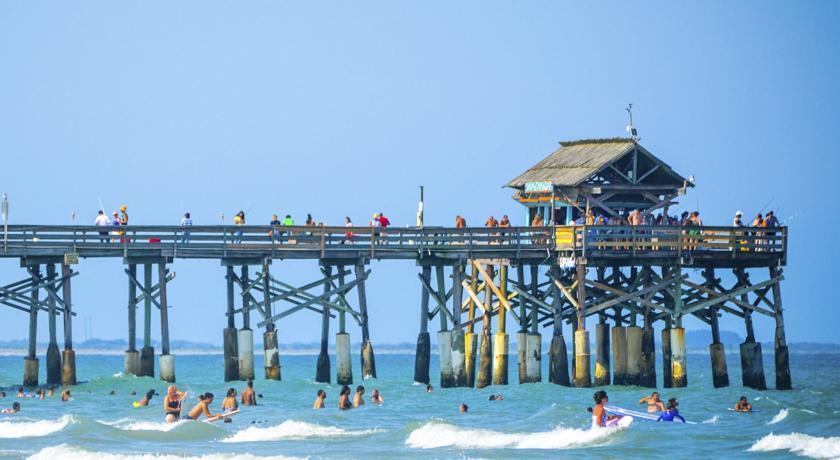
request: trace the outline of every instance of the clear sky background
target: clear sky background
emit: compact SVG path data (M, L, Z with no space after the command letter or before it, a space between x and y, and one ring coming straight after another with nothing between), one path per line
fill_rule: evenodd
M340 224L345 215L363 224L382 209L397 226L414 224L419 184L426 185L426 224L450 225L458 212L478 226L489 215L508 214L520 225L523 213L503 184L554 150L559 140L625 135L625 104L632 102L643 145L684 175L695 175L697 183L676 211L699 209L707 224L728 224L738 208L750 217L768 203L783 220L792 215L789 265L783 287L789 341L837 341L838 147L836 140L840 100L840 3L827 1L657 2L320 2L108 2L3 2L0 8L0 191L11 195L11 223L68 224L75 209L80 222L93 223L100 196L109 212L127 203L133 224L177 224L183 211L191 211L196 224L218 224L220 213L252 208L248 223L268 223L271 213L290 213L301 222L307 212L327 224ZM225 320L224 270L215 262L175 261L177 278L170 286L172 338L219 343ZM126 338L127 280L120 260L83 260L73 282L77 341L87 334L102 338ZM420 288L413 262L373 262L368 290L373 344L416 340ZM318 341L321 319L304 312L279 323L280 342ZM316 262L275 262L273 273L300 285L319 276ZM1 307L0 340L25 338L27 318L22 312ZM17 260L0 260L0 284L23 278ZM773 321L757 321L758 339L772 339ZM726 319L722 327L743 334L743 324ZM46 339L46 317L42 317L39 338ZM361 337L358 328L350 329L354 342Z

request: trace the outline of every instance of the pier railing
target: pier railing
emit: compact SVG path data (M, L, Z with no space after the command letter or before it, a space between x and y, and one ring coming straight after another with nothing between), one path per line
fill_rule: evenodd
M517 257L523 252L557 251L569 256L598 257L624 257L706 255L736 258L774 255L784 260L787 249L787 227L771 228L608 226L557 226L553 227L461 228L435 227L413 228L278 226L124 226L120 227L11 225L3 236L2 257L20 257L80 253L84 257L116 257L144 251L159 251L169 256L193 258L213 258L249 255L284 257L298 252L301 257L329 257L333 255L353 253L376 258L408 258L424 252L450 253L475 257L486 255Z

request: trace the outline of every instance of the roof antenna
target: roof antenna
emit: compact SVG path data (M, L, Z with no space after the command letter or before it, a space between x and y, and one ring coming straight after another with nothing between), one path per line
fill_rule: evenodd
M632 112L632 108L633 104L629 103L626 109L629 119L629 123L626 128L626 131L630 133L631 137L634 142L638 142L640 139L638 135L637 131L633 124Z

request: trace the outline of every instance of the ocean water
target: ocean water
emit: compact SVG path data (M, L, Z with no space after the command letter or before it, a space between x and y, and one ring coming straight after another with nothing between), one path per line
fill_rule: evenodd
M385 404L342 412L337 410L338 386L314 383L316 356L281 356L283 379L280 383L256 379L255 388L262 396L257 407L247 407L228 424L185 421L170 425L163 423L162 398L156 397L149 408L133 408L131 403L152 387L163 395L166 385L157 379L122 376L123 356L77 355L77 371L81 384L72 388L73 400L63 404L57 396L43 400L14 398L17 383L21 381L23 358L0 355L0 384L9 395L0 400L2 408L21 401L22 413L0 416L0 457L56 460L60 458L108 460L116 459L223 458L259 459L270 458L555 458L569 456L592 458L640 457L649 458L788 458L795 455L816 458L840 458L840 354L791 354L794 391L754 391L741 388L737 352L728 350L731 388L712 389L708 354L688 355L689 388L660 390L664 398L679 397L681 414L697 425L636 421L627 429L589 429L592 389L564 388L547 383L468 389L439 389L427 394L423 385L412 384L413 355L377 355L378 380L364 381L368 393L378 387L385 399ZM191 391L190 406L198 392L210 391L216 395L215 410L229 385L241 390L243 383L225 384L222 379L222 359L220 355L176 356L178 387ZM638 399L650 392L645 388L607 386L611 404L639 409ZM744 394L759 412L744 414L727 411ZM310 407L319 388L328 391L327 409L315 412ZM765 355L767 383L773 385L772 355ZM516 382L515 354L510 360L511 382ZM491 393L503 393L504 401L487 401ZM469 414L457 412L461 402L470 405ZM431 370L435 381L437 362L433 355ZM360 375L356 358L354 376ZM257 355L258 375L262 365Z

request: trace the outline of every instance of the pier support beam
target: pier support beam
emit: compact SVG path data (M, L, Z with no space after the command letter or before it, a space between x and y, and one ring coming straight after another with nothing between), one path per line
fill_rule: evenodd
M571 384L569 373L567 350L562 330L563 296L557 284L561 277L559 268L556 264L552 264L550 271L552 299L553 330L549 353L549 382L559 385L566 386L570 386Z
M627 385L628 357L626 328L620 325L617 319L616 325L611 330L612 353L613 373L613 385ZM617 309L616 318L620 318L620 310Z
M508 385L508 369L509 337L506 331L507 310L500 302L498 314L498 326L497 331L494 335L493 346L493 385ZM507 296L508 266L501 263L499 271L499 288L502 296Z
M235 325L235 302L234 279L234 267L229 265L226 267L227 314L227 326L223 331L223 349L224 371L224 380L227 382L239 380L238 341L237 331Z
M128 298L128 348L125 353L124 362L124 374L137 376L141 373L140 360L140 354L136 348L136 321L137 299L137 290L134 281L137 275L136 263L129 263Z
M775 385L777 390L788 390L792 389L789 361L789 351L786 342L783 313L783 308L780 283L777 282L772 284L773 301L776 325L774 339L775 363L775 375L776 373ZM771 279L775 279L781 275L781 271L776 267L769 267L769 274Z
M574 338L575 344L575 378L574 382L576 387L591 387L590 360L590 353L589 334L585 327L585 317L584 310L586 303L586 268L585 261L579 259L577 265L577 301L578 305L576 310L577 318L577 324Z
M349 385L353 383L350 342L350 335L345 332L338 332L335 337L336 356L337 378L337 384L342 385Z
M608 324L604 320L603 315L600 321L596 326L595 334L596 352L594 383L595 386L604 386L609 385L611 376L610 371L610 329Z
M144 345L141 350L140 361L140 376L154 377L154 349L151 343L151 326L152 300L150 296L144 296ZM151 292L152 288L152 263L144 263L144 288L146 292Z
M672 367L671 336L671 324L670 319L666 319L666 325L661 332L661 346L663 361L663 388L673 388Z
M478 337L474 332L474 321L476 317L476 303L471 295L468 300L468 324L464 339L465 347L465 358L466 386L471 387L475 387L476 375ZM470 263L471 271L470 288L472 293L477 293L478 285L478 271L475 263Z
M356 279L358 280L357 289L359 300L360 315L362 319L362 336L361 367L363 380L369 378L376 378L376 369L374 351L369 335L369 317L367 307L365 282L366 276L364 270L364 263L361 259L356 265L355 270Z
M56 319L56 298L52 295L48 295L49 315L49 342L46 355L47 361L47 384L61 384L61 356L57 342ZM55 264L51 263L46 264L47 278L52 283L56 278ZM53 290L54 286L48 286L44 289Z
M686 387L687 383L686 353L685 344L685 329L681 327L675 327L670 330L671 353L672 367L672 379L673 387L677 388Z
M452 342L452 336L451 331L446 330L442 330L437 333L440 374L440 388L449 388L454 386L454 378L452 370L452 364L451 360L452 354L451 350Z
M420 331L418 335L415 356L415 364L414 381L419 383L430 384L430 379L429 371L430 369L430 336L428 332L429 310L429 293L421 284L420 327ZM423 266L421 275L427 284L431 285L431 267Z
M520 327L517 333L517 346L518 368L518 380L520 384L527 382L527 336L528 326L527 305L528 303L526 298L519 298L519 313ZM524 272L524 266L520 263L517 267L517 278L521 287L526 286Z
M29 334L28 351L27 355L24 359L24 366L23 387L36 387L39 383L39 361L36 354L37 328L37 317L39 298L38 278L40 269L39 265L34 265L29 268L31 273L33 288L31 292L31 301L29 307Z
M487 265L487 272L490 278L489 282L485 282L484 297L484 312L482 325L483 325L479 346L478 367L476 382L476 388L482 388L491 385L492 381L492 362L493 358L492 353L491 315L493 300L493 294L490 285L494 275L493 266Z
M263 336L264 352L264 374L266 380L281 381L281 370L276 325L272 319L273 313L270 291L270 280L269 261L267 258L263 263L263 287L264 299L263 310L264 316L270 320L265 326L265 331ZM329 324L329 313L328 308L324 306L327 322L327 333ZM327 383L329 383L329 359L327 355ZM328 284L325 283L325 291L328 291Z
M451 354L452 369L455 387L462 387L466 386L467 380L466 368L465 337L464 331L461 324L461 313L463 294L464 266L460 260L453 266L452 273L452 312L453 326L452 335Z
M752 319L752 310L746 308L742 308L746 332L746 337L744 343L740 344L740 352L742 375L742 385L746 387L758 390L765 390L767 389L764 371L762 351L760 342L756 344ZM739 285L744 286L748 280L748 276L745 270L741 269L735 269L734 272L739 281ZM749 299L747 293L741 294L741 302L746 305Z
M321 337L320 350L316 365L316 372L315 381L319 383L331 383L331 377L330 360L328 350L330 310L326 301L322 306ZM332 273L332 266L323 267L324 277L329 278ZM324 283L324 294L328 293L331 287L329 283Z
M541 382L541 352L542 338L539 332L539 324L538 319L539 307L535 302L531 302L530 319L530 332L526 338L526 382L531 383L537 383ZM538 278L539 265L531 265L530 269L531 273L531 294L537 299L539 295Z
M641 328L637 326L628 326L626 330L627 364L626 385L639 385L641 376L642 366L642 359L641 355L642 349L642 337L643 333Z
M241 270L242 307L243 326L238 332L238 347L239 375L241 381L254 380L254 362L253 339L253 332L250 326L250 290L249 265L242 265Z
M75 354L72 341L72 307L71 284L71 270L69 265L62 264L62 276L64 280L62 287L63 291L64 313L63 317L64 335L64 349L62 353L62 371L61 382L63 386L71 386L77 383L76 375Z
M159 289L160 317L161 327L161 354L159 358L160 372L160 376L161 380L172 383L175 382L175 371L174 356L170 354L168 314L167 285L167 277L166 262L158 263Z
M709 307L709 317L711 325L712 341L709 347L711 362L713 384L714 388L729 387L729 380L724 346L720 341L720 337L718 315L718 310L716 306ZM703 275L706 280L706 286L710 289L714 289L715 277L714 268L708 268L703 271Z
M639 385L650 388L656 388L656 377L655 346L654 329L648 320L643 330L642 335L642 371Z

